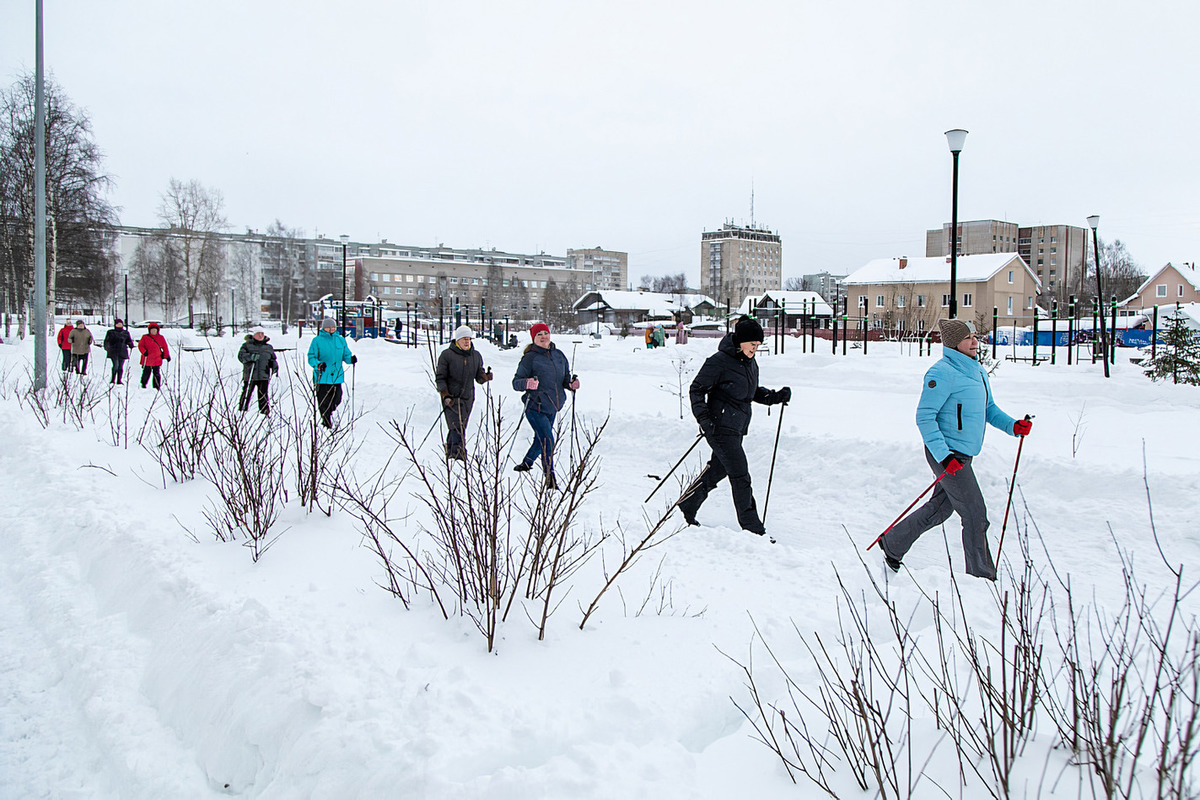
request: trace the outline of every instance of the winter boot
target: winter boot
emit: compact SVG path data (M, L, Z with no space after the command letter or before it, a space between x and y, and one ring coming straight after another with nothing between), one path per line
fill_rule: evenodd
M522 473L531 471L532 465L522 462L516 465L513 470L515 472Z
M545 475L545 484L546 488L557 491L558 487L555 476L552 472L547 472Z

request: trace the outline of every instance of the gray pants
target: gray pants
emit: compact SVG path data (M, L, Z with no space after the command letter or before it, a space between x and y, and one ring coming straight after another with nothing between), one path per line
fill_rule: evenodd
M929 501L911 513L886 534L880 543L886 555L900 560L923 533L945 522L956 511L962 520L962 539L966 571L972 576L995 579L996 571L985 534L989 525L985 503L972 468L971 457L955 454L964 467L954 475L947 475L938 482ZM940 475L944 469L926 448L925 457L935 475Z

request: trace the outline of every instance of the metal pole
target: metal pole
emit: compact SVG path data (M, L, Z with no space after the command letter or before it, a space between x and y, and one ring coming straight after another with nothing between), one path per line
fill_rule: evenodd
M1051 354L1050 360L1052 365L1056 365L1057 333L1057 325L1058 313L1057 298L1052 301L1051 313L1052 329Z
M35 349L34 354L34 391L45 389L47 382L47 324L46 200L45 107L44 98L43 5L42 0L36 0L35 41L35 165L34 188L35 199L34 240L34 256L35 290L33 315Z
M340 331L343 336L345 335L346 315L346 291L347 269L347 244L344 240L342 243L343 255L343 260L342 281L340 326L342 330Z
M1072 365L1075 346L1075 328L1076 306L1075 297L1073 294L1068 297L1068 311L1069 315L1068 326L1067 361L1068 366Z
M1101 353L1107 353L1107 337L1103 312L1099 309L1103 294L1099 252L1097 226L1092 224L1094 257L1096 281L1096 304L1099 311ZM1110 377L1107 356L1104 360L1104 374L1106 378Z
M1153 325L1151 341L1151 356L1153 360L1156 356L1156 348L1158 329L1158 306L1156 305L1153 312Z
M1036 366L1037 362L1037 353L1039 333L1039 319L1036 304L1033 310L1034 311L1033 322L1033 340L1032 359L1031 363Z
M865 296L862 303L863 324L863 350L865 356L867 352L869 333L869 319L868 302Z
M1111 320L1112 324L1111 326L1112 336L1110 340L1111 356L1111 363L1115 365L1116 361L1117 331L1117 300L1115 296L1111 296Z
M950 287L950 304L949 311L951 320L957 318L956 274L957 268L957 228L959 161L959 151L952 151L953 163L952 192L952 221L950 242L951 256Z
M998 335L998 307L993 307L993 313L992 358L994 361L997 357ZM931 350L932 355L932 347Z

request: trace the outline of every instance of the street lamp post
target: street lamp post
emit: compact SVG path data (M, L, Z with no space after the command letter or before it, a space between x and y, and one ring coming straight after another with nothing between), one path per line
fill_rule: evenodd
M1099 303L1102 303L1103 293L1097 230L1099 215L1091 215L1086 219L1092 231L1096 282L1096 294ZM1105 317L1102 307L1099 318L1101 352L1103 353L1104 374L1106 378L1110 378L1107 337L1105 323Z
M348 235L343 234L340 237L343 253L343 263L341 293L341 308L340 323L341 333L345 335L346 315L346 302L347 298L346 294L347 272L347 247L349 239Z
M951 319L957 318L957 296L956 292L957 262L957 233L959 155L963 148L968 131L961 129L952 129L945 133L953 161L952 186L952 216L950 246L951 263L950 280L950 295L949 314Z

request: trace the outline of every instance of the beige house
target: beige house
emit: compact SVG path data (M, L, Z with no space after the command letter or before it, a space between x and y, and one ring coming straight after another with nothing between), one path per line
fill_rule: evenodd
M891 329L900 333L921 332L936 326L937 320L949 316L950 294L950 259L946 257L907 258L876 259L848 275L844 281L851 315L867 315L873 328ZM1038 279L1016 252L958 256L956 284L959 318L973 321L980 332L992 329L993 308L999 313L999 325L1030 325L1035 311L1035 300L1041 289Z
M1121 304L1128 309L1146 308L1176 303L1185 304L1200 302L1200 272L1188 265L1178 266L1168 263L1139 287L1136 293Z

